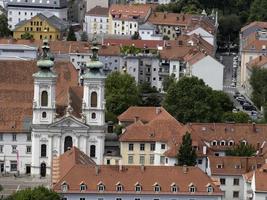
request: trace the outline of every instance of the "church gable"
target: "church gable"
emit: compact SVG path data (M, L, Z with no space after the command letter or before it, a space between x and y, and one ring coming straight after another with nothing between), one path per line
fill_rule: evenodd
M60 121L55 122L48 127L49 129L58 128L74 128L87 129L90 127L81 121L72 116L65 116L63 117L59 120Z

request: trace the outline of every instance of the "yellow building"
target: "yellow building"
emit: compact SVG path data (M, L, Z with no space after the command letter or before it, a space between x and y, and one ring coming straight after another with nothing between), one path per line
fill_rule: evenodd
M67 31L68 27L67 23L64 21L55 16L47 17L44 15L40 13L28 20L23 21L17 24L15 28L13 33L13 37L16 39L25 39L23 37L25 33L32 35L32 39L40 40L45 39L54 40L58 40L62 39L62 38Z

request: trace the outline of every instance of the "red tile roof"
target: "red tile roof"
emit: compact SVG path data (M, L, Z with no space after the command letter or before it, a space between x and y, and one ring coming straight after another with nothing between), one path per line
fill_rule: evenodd
M208 158L210 163L211 175L215 176L216 175L241 175L255 169L265 163L265 159L262 157L243 157L223 156L221 157L217 156L209 156Z
M267 56L265 55L261 55L259 56L247 63L247 67L251 69L255 67L256 68L260 68L267 64Z
M249 24L241 28L241 32L242 32L248 29L249 28L254 27L252 26L256 26L260 28L267 28L267 22L259 21L255 21L253 22L252 22Z
M109 10L110 9L99 6L97 6L93 8L86 13L86 15L95 16L103 16L108 17Z
M0 120L0 132L19 132L28 131L29 129L25 127L26 121L31 121L32 115L33 86L33 79L32 74L38 70L36 65L36 61L1 61L0 64ZM55 70L58 75L56 89L56 93L57 109L61 115L68 102L68 93L70 88L77 85L78 76L77 72L72 64L68 62L55 62Z
M178 187L178 191L175 195L216 195L221 195L223 194L218 187L216 187L208 176L197 167L160 166L114 166L108 165L96 166L90 163L74 163L74 156L67 156L63 154L61 157L61 166L71 166L73 163L73 167L65 167L70 170L59 168L64 171L59 174L62 174L60 181L54 185L54 190L61 193L61 184L64 183L68 184L68 191L65 193L75 193L80 192L80 185L82 182L88 186L84 193L94 193L98 192L97 186L101 183L105 186L104 194L109 193L117 193L116 186L119 182L123 187L122 194L136 193L135 190L135 186L138 182L142 188L141 194L154 194L154 186L156 182L161 188L160 194L171 194L171 187L174 183ZM193 184L197 188L195 193L189 193L189 186ZM208 193L207 188L208 184L214 188L213 193ZM69 152L64 153L69 155ZM80 150L76 149L75 152ZM65 157L63 161L62 157Z

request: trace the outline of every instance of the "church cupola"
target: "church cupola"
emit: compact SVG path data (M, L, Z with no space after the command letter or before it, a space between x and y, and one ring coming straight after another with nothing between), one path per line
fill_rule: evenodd
M37 66L39 69L37 73L33 74L34 82L34 89L33 112L33 124L51 124L54 120L56 103L55 100L55 90L57 75L52 69L54 65L54 58L50 52L50 48L47 40L44 40L42 48L42 54L37 62Z
M98 57L98 53L99 47L98 49L96 41L93 41L93 45L91 48L93 54L91 59L86 65L86 71L84 75L82 76L84 84L83 103L83 114L86 120L86 123L90 125L96 125L100 126L105 124L105 107L104 90L105 76L102 71L103 65L103 63L99 61Z

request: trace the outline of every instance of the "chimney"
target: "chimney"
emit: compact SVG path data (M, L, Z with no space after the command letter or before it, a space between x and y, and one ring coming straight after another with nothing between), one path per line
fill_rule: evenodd
M183 173L185 173L185 175L188 171L188 166L187 165L183 165Z
M134 121L135 123L139 120L139 116L135 116Z
M164 12L164 14L163 18L166 19L167 15L167 12Z
M97 164L95 167L95 172L97 176L99 173L99 166Z
M122 172L123 171L123 167L122 162L123 161L119 160L119 171Z
M184 22L185 20L185 16L183 14L182 19Z
M260 54L259 59L260 62L262 60L262 56Z
M142 163L141 167L141 171L144 172L145 171L145 167Z
M253 131L253 132L257 132L256 127L256 123L254 122L252 123Z
M156 107L156 113L157 115L161 113L161 108L160 107Z
M203 146L203 155L206 155L207 153L207 146Z
M179 21L179 16L178 17L177 15L176 20Z

